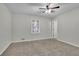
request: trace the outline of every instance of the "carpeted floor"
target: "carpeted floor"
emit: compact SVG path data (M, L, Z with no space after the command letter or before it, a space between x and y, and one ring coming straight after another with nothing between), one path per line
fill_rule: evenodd
M12 43L9 47L2 55L3 56L79 56L79 48L65 43L59 41L55 39L45 39L47 40L42 40L30 41L18 43Z

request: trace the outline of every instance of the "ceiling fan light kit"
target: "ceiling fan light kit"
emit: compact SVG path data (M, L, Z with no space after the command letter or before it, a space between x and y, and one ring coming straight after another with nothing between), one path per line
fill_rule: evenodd
M44 12L47 14L51 13L51 9L47 10Z

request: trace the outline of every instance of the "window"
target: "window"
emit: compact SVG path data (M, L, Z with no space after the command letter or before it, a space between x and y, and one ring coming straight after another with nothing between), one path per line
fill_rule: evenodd
M32 28L31 29L32 33L40 33L40 31L39 20L32 20Z

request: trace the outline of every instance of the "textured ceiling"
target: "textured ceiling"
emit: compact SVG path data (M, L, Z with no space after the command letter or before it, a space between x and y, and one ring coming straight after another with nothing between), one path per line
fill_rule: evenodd
M41 13L39 9L40 7L44 7L48 4L46 3L6 3L5 5L7 6L10 11L14 14L22 14L35 15L40 16L47 17L51 18L55 16L63 13L70 10L75 9L79 7L79 4L77 3L59 3L59 4L61 7L60 8L56 10L57 11L50 14Z

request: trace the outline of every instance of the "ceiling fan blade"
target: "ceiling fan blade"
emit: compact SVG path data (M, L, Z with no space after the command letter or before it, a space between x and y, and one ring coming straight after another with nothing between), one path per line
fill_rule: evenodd
M42 9L46 10L46 8L40 8L38 9Z
M55 7L49 9L56 9L61 7L59 6Z

